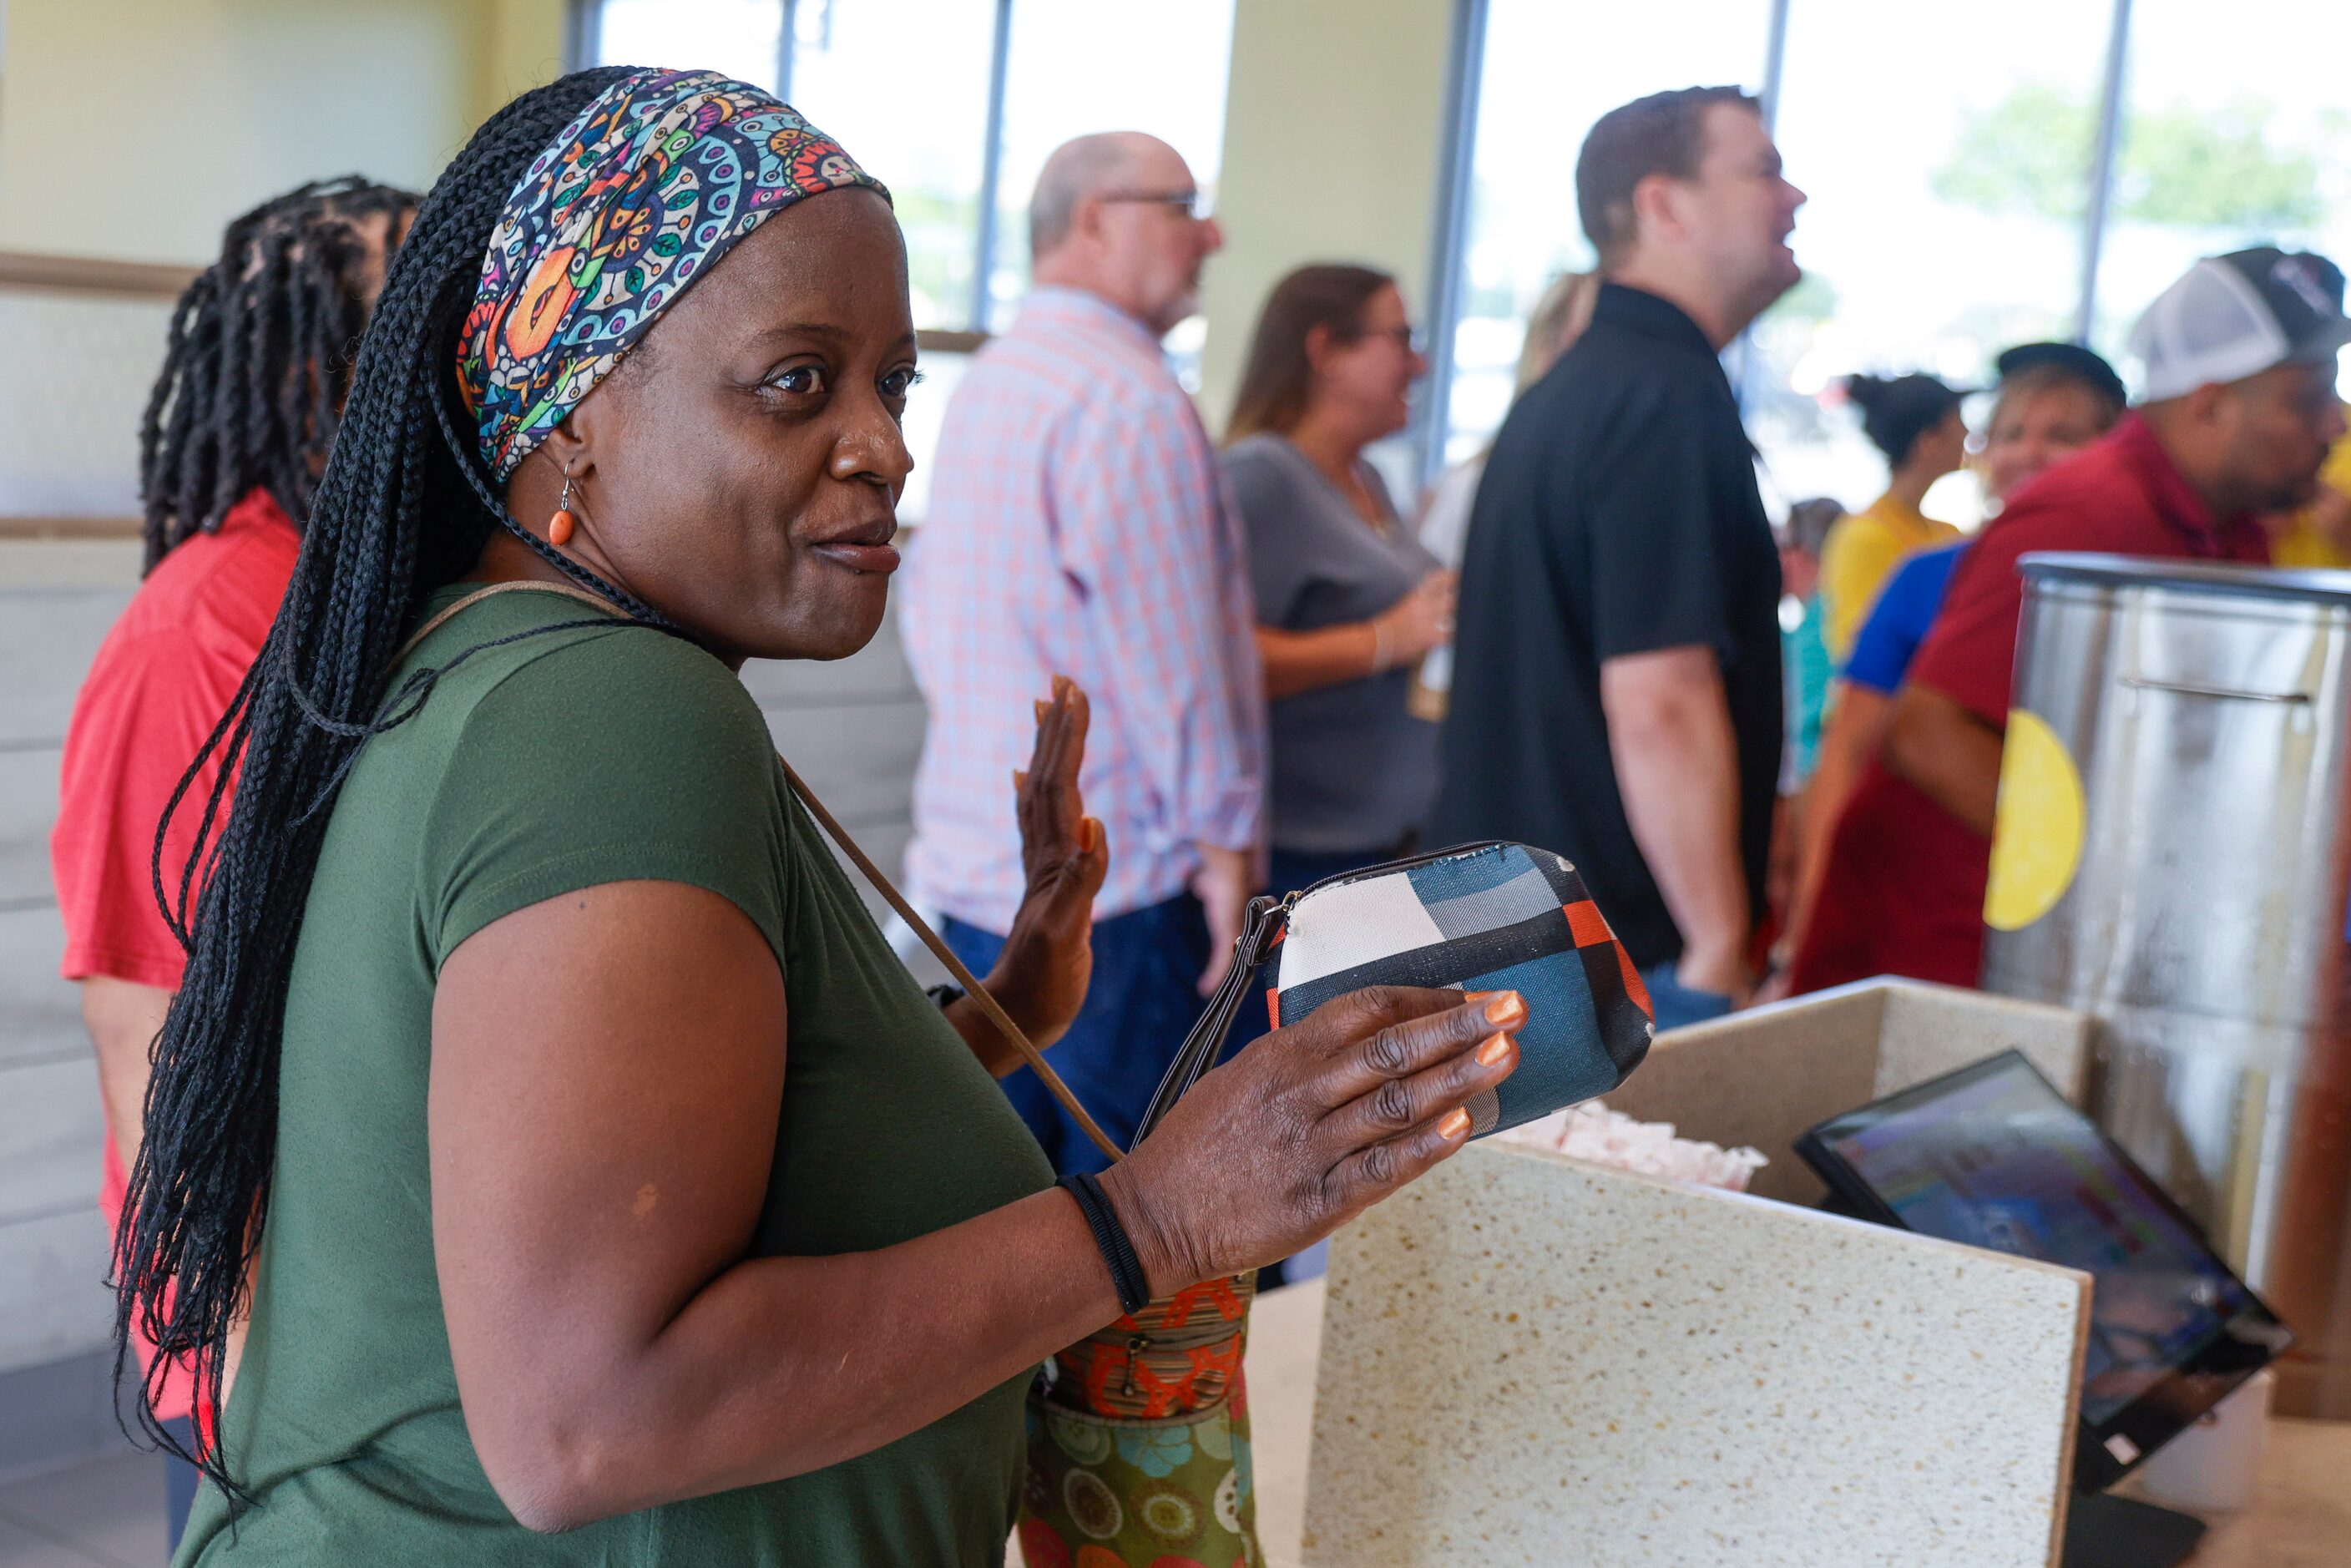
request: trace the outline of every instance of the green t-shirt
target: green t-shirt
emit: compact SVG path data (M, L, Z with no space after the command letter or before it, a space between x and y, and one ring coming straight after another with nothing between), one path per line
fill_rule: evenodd
M739 905L771 944L786 979L789 1035L777 1145L752 1255L825 1255L883 1247L959 1222L1049 1186L1051 1169L993 1081L893 955L782 776L759 710L736 677L705 652L655 631L617 625L554 632L477 654L443 678L415 719L368 740L334 807L307 905L287 998L276 1165L250 1333L223 1425L230 1465L257 1500L232 1526L221 1494L204 1489L177 1563L673 1565L961 1564L1000 1562L1022 1477L1022 1378L881 1449L818 1472L624 1515L558 1536L534 1536L513 1520L482 1473L459 1404L433 1253L425 1103L438 966L470 935L508 913L571 890L619 880L656 878L709 888ZM555 594L512 591L468 607L414 650L402 671L532 626L594 619L595 610Z

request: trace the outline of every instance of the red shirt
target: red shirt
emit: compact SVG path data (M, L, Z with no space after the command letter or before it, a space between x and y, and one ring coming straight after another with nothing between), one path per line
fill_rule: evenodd
M1945 694L2004 731L2023 598L2018 559L2031 551L2083 551L2268 564L2267 538L2250 516L2216 520L2181 476L2149 426L2132 414L2104 438L2030 481L1966 553L1907 679ZM1980 967L1990 840L1967 827L1878 762L1870 765L1834 828L1823 886L1791 979L1797 994L1884 973L1973 987Z
M231 700L266 637L299 553L299 535L266 491L255 490L228 513L216 532L197 534L173 549L147 577L101 644L78 697L63 748L59 814L50 840L53 876L67 936L62 973L69 980L102 976L170 990L181 983L185 957L155 902L152 865L156 828L180 779ZM166 884L174 894L215 768L195 781L174 821L162 862ZM110 1229L120 1227L128 1183L110 1126L102 1155L100 1205ZM166 1420L190 1413L190 1378L176 1367L155 1409Z

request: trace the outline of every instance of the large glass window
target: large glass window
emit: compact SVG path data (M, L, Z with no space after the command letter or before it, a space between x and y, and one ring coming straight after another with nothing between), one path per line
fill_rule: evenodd
M1868 502L1886 476L1836 384L1846 373L1925 371L1965 385L1988 381L1997 351L2016 341L2086 335L2128 375L2126 333L2147 302L2198 256L2265 242L2351 258L2351 7L2321 0L2252 0L2221 15L2199 0L1986 0L1957 17L1876 0L1786 0L1775 9L1768 0L1704 0L1649 10L1547 0L1482 0L1487 19L1458 291L1444 448L1456 460L1485 442L1506 409L1525 315L1551 276L1592 262L1573 209L1572 168L1583 134L1604 108L1664 86L1757 80L1776 48L1775 132L1792 179L1810 194L1792 240L1807 277L1729 357L1776 502L1824 493L1852 507ZM1983 512L1972 478L1954 476L1929 497L1928 510L1965 525ZM2128 24L2120 97L2108 113L2109 60L2118 16ZM2112 172L2099 205L2101 152Z
M2080 298L2083 237L2110 17L2104 6L2032 0L1980 0L1959 26L1946 15L1871 0L1791 0L1775 132L1790 178L1809 194L1792 240L1805 279L1757 323L1741 380L1749 426L1782 501L1824 494L1858 508L1883 488L1886 469L1837 389L1844 374L1926 371L1963 386L1984 384L1999 350L2016 342L2072 337ZM1954 475L1931 495L1927 510L1964 525L1978 521L1982 508L1972 477Z
M990 327L1001 327L1026 284L1029 260L1026 210L1046 155L1072 136L1109 129L1144 130L1167 141L1184 156L1202 191L1212 196L1219 172L1234 0L1156 0L1150 5L1105 5L1100 0L1014 0L1004 120ZM1196 352L1205 324L1196 318L1171 336L1170 348L1181 358Z
M1204 190L1212 193L1219 168L1234 0L1165 0L1147 7L1100 4L1098 0L598 0L589 36L596 62L706 66L785 95L891 187L908 245L913 309L918 328L954 330L998 328L1026 287L1028 199L1046 155L1064 140L1091 131L1135 128L1165 138L1186 157ZM991 146L998 151L994 225L982 225ZM1196 350L1201 323L1179 330L1170 348Z
M1559 4L1559 0L1490 0L1479 89L1472 171L1447 412L1447 460L1470 456L1489 440L1509 407L1526 317L1551 279L1563 271L1591 267L1595 261L1577 218L1573 177L1577 153L1592 123L1612 108L1652 91L1697 84L1735 83L1758 89L1766 63L1771 10L1769 0L1681 0L1671 7Z
M2196 257L2261 244L2322 251L2341 265L2351 265L2351 6L2304 0L2244 0L2223 13L2182 0L2134 0L2127 59L2127 82L2094 312L2094 343L2117 357L2139 312Z
M773 91L778 83L781 0L696 0L691 5L673 0L600 0L590 32L592 60L585 63L716 70Z
M907 247L912 310L918 329L978 326L972 319L996 7L987 0L796 0L789 95L792 103L889 185Z

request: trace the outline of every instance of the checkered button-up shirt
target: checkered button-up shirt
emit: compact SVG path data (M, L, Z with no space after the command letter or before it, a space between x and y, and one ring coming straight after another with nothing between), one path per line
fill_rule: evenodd
M1198 864L1196 843L1244 848L1259 839L1264 784L1264 703L1244 541L1200 419L1146 328L1095 296L1047 287L1031 294L1013 328L981 350L948 404L938 446L929 513L911 547L900 612L907 653L929 709L929 728L916 779L908 875L916 897L985 930L1006 932L1025 888L1011 777L1030 757L1035 700L1047 695L1053 674L1070 674L1091 696L1093 721L1081 782L1088 811L1104 821L1113 862L1096 913L1102 919L1163 902L1184 889Z

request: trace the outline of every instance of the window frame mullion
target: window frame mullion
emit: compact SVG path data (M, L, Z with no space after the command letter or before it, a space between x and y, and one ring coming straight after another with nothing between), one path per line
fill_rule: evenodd
M1454 0L1447 93L1427 286L1427 340L1432 352L1416 432L1411 436L1417 487L1424 488L1445 470L1456 346L1454 340L1460 318L1482 73L1490 0Z
M2098 275L2112 204L2115 170L2122 134L2123 101L2127 90L2128 45L2132 16L2132 0L2113 0L2112 20L2101 97L2097 135L2090 171L2091 182L2082 231L2082 263L2074 338L2076 342L2087 347L2093 333Z
M778 98L789 103L791 96L796 38L796 16L798 0L777 0L778 31L776 50L776 93Z
M974 265L967 329L976 333L987 333L992 297L992 278L998 240L998 207L1004 151L1004 125L1014 0L996 0L984 138L983 167L978 194L978 214L974 235Z

